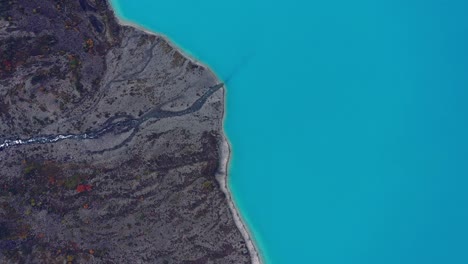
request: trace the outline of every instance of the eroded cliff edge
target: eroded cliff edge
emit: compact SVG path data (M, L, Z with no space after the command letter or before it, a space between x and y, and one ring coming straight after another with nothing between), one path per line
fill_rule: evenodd
M117 22L106 0L74 0L10 1L0 0L0 262L43 263L62 263L66 261L80 263L248 263L252 261L246 242L235 222L222 186L216 178L224 166L222 121L224 109L224 89L210 70L186 58L163 38Z

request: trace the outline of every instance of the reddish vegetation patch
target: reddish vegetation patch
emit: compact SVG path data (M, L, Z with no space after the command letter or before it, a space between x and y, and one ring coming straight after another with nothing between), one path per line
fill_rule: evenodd
M7 71L11 71L12 70L12 66L13 66L11 61L5 60L3 62L4 69Z
M79 193L87 191L91 191L92 190L92 186L87 184L79 184L76 189L77 192Z

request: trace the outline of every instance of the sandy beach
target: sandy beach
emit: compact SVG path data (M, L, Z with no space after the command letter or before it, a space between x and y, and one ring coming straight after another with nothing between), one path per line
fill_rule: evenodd
M248 230L240 214L235 205L228 187L227 182L229 160L231 154L228 140L223 135L223 140L220 148L221 158L220 156L221 164L218 173L216 177L220 185L222 190L225 194L229 204L230 209L236 224L243 236L246 242L247 247L251 256L252 264L259 264L263 263L260 256L258 251L255 246L252 235Z

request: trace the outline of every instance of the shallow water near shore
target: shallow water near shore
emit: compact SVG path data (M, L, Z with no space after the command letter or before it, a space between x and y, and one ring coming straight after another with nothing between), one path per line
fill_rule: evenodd
M188 53L209 66L227 85L227 114L224 128L231 143L232 154L228 181L236 203L251 232L266 263L373 263L468 263L468 193L468 45L468 18L465 14L468 6L464 1L353 1L257 0L253 1L185 0L162 1L156 0L112 0L120 18L167 36Z

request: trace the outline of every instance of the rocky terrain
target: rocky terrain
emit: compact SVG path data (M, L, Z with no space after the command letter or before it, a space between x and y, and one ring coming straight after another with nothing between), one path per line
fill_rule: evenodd
M209 69L188 59L163 38L117 22L107 0L0 0L0 263L248 263L252 261L245 239L236 225L221 182L216 179L225 167L221 151L223 140L222 122L224 107L224 88Z

